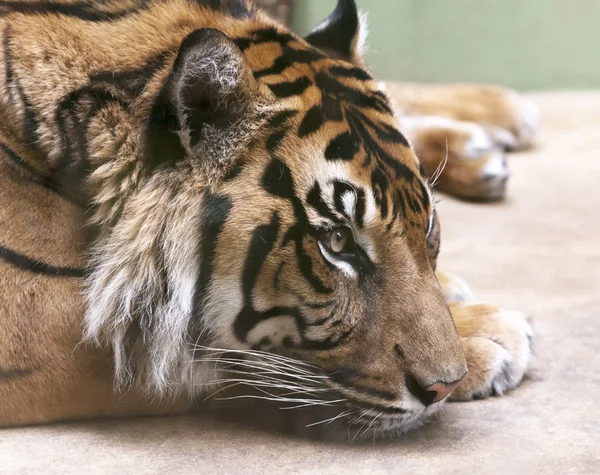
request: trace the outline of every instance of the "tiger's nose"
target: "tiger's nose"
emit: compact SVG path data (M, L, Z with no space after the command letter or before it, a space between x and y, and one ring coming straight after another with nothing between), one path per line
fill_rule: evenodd
M412 394L425 406L429 406L446 398L460 383L462 379L447 384L442 382L438 382L426 387L422 387L412 375L406 375L406 384L409 391Z
M440 401L447 397L460 383L460 380L449 385L439 382L434 384L430 386L425 389L427 393L433 393L433 398L430 404L432 404Z

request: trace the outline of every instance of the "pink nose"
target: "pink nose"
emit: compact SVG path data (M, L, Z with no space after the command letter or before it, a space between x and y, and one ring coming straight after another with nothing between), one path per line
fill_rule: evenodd
M443 383L439 382L432 385L426 388L426 391L430 393L435 393L435 397L433 399L431 403L435 403L440 401L448 396L460 383L458 380L457 382L447 385Z

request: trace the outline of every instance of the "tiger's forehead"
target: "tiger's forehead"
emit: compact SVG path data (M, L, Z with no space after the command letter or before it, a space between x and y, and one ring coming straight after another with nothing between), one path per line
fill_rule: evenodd
M243 52L257 80L266 85L280 102L283 109L269 120L270 134L267 140L267 149L273 157L288 163L297 183L296 187L312 190L316 182L321 182L321 189L326 189L324 181L346 183L365 190L373 197L380 216L391 228L395 221L411 222L416 226L424 226L431 211L430 193L426 186L418 162L407 140L398 129L393 110L379 83L362 67L340 60L331 58L294 35L271 27L251 31L234 41Z
M268 86L276 97L282 101L292 98L300 98L305 109L324 101L323 108L337 119L335 103L340 97L356 101L358 105L369 107L378 112L393 117L393 112L385 95L380 89L380 84L364 69L348 62L330 57L293 34L270 27L271 28L249 29L243 36L233 39L243 53L254 74L255 78ZM334 106L331 111L328 106Z

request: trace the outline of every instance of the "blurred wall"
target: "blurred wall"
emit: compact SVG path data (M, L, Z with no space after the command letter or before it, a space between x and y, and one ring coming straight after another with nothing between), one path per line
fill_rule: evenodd
M370 29L367 63L381 78L407 81L440 82L462 81L499 83L525 90L538 89L600 88L600 0L357 0L360 9L368 12ZM337 0L295 0L294 27L297 32L304 34L328 15L334 8Z

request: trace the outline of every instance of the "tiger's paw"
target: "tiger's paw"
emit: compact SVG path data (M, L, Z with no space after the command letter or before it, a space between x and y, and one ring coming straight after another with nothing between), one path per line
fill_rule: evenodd
M499 86L464 84L438 85L392 84L387 87L400 108L400 128L409 138L427 174L431 177L439 189L462 199L481 201L495 201L503 199L506 193L508 174L505 157L505 151L525 149L533 145L540 126L540 115L538 107L532 99L513 90Z
M468 373L459 386L450 396L450 400L459 401L486 398L493 395L502 395L508 390L515 388L521 381L531 360L534 331L531 324L525 315L520 312L507 310L484 304L465 305L460 303L449 306L462 340L468 367Z
M505 157L504 146L500 146L489 130L475 123L435 117L404 117L401 124L408 130L418 157L422 163L426 173L439 189L463 199L486 201L495 201L504 198L509 174ZM503 135L498 132L497 136Z

